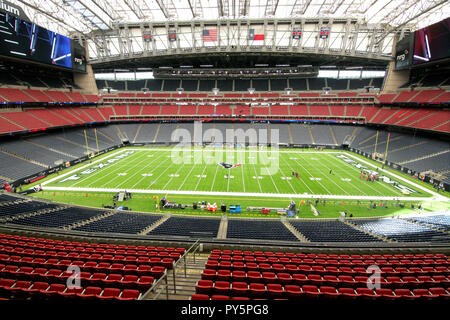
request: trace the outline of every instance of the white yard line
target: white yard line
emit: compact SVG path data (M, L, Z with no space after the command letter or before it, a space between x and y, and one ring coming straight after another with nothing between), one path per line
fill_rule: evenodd
M332 179L326 174L326 171L325 173L321 173L321 175L325 177L334 184L340 189L344 192L346 193L344 194L350 195L350 193L349 193L341 187ZM319 162L319 164L327 169L328 172L331 168L328 168L324 165L322 165L320 160L316 162ZM300 156L301 158L301 155Z
M203 177L204 172L206 169L208 165L206 164L201 174L200 175L200 176L195 187L194 191L196 191L201 180L202 180L202 175Z
M312 194L313 192L306 183L307 182L303 181L304 180L300 178L300 180L308 189ZM280 157L288 166L292 171L296 171L294 170L293 170L292 166L282 157ZM296 189L295 192L297 193Z
M252 160L252 164L254 169L255 175L255 179L257 180L259 187L259 188L262 194L262 190L260 182L258 176L254 162Z
M313 177L311 173L304 167L303 167L301 163L296 160L293 161L297 162L311 177ZM327 192L331 194L331 192L318 180L316 180Z
M245 188L245 178L243 170L243 166L241 166L242 181L243 183L243 189L244 193L246 191Z
M165 163L168 159L165 160L159 163L156 167L152 168L152 171L155 172L161 165L165 164ZM139 182L137 182L132 186L130 187L133 188L137 185L143 180L147 177L143 176L142 178L137 181ZM156 159L158 159L164 155L164 153L160 153L162 154ZM151 179L154 176L150 176Z
M142 158L140 156L135 159L134 160L129 162L127 167L126 168L127 171L136 167L137 167L143 162L147 160L145 156ZM116 167L113 165L109 168L113 168L113 170L107 173L109 178L108 183L110 183L121 177L122 176L117 175L117 176L111 179L110 175L117 172L123 171L123 167ZM105 178L105 176L104 176L99 179L93 181L86 186L89 187L94 184L98 182L100 180ZM96 175L96 174L101 173L101 170L98 170L98 171L91 175L89 176L92 177ZM82 181L77 181L74 185L78 183ZM131 163L135 163L134 165L130 166ZM119 187L123 182L116 186Z
M164 190L130 189L126 189L128 192L144 194L172 194L195 195L229 196L250 197L275 198L293 198L291 197L300 198L338 199L361 200L389 200L412 201L434 201L432 202L442 201L442 199L421 197L411 197L371 196L353 196L312 194L289 194L267 193L229 192L190 191L188 190ZM95 192L117 192L122 191L125 189L93 188L82 188L60 187L49 187L45 186L42 190L61 191L72 191Z
M142 174L142 170L146 169L148 167L154 163L152 162L154 162L160 158L163 154L159 154L161 155L157 157L153 157L153 161L152 159L149 163L133 174L125 180L116 186L119 187L131 179L135 176L139 174ZM147 159L144 159L145 160L138 162L140 163ZM146 158L149 156L147 154ZM135 167L137 166L133 166L132 168ZM134 187L134 186L135 185L131 186Z
M360 173L359 169L358 169L350 164L344 161L342 161L344 165L345 163L344 169L347 166L351 168L349 169L355 170L355 171ZM369 184L372 182L367 182L366 186L373 190L374 192L378 194L382 195L384 194L380 192L376 189L374 188ZM389 189L388 187L389 191L396 192L395 189ZM348 172L348 170L344 170L347 172ZM384 186L385 188L388 186Z
M97 160L93 162L80 167L69 171L63 174L57 176L42 183L41 185L43 186L55 181L56 180L60 180L60 179L79 171L98 163L115 156L121 153L128 151L127 149L122 149L124 150L121 150L101 159Z
M217 166L216 169L214 176L212 185L210 191L212 192L214 185L218 169L219 166Z
M407 179L397 175L384 169L379 168L379 166L377 166L366 161L349 153L345 154L355 159L372 167L378 168L376 167L378 167L379 171L382 171L391 176L403 181L404 182L409 184L426 192L440 199L440 200L449 201L450 199L444 196L417 184Z
M354 183L350 183L353 187L354 188L359 191L365 195L367 195L367 193L366 193L362 190L357 187ZM337 172L337 169L336 171L336 175L342 178L345 178ZM323 157L323 160L327 162L331 162L332 161L328 161L326 157ZM344 169L345 172L349 172L348 171ZM350 177L353 177L351 174Z
M188 174L187 174L185 179L184 179L182 183L178 189L179 190L181 189L185 182L188 178L192 172L195 167L195 165L192 165L192 167Z
M190 150L182 149L173 149L169 148L165 149L152 148L138 147L130 147L126 149L129 150L144 150L167 151L178 151L201 152L206 152L210 151L219 152L249 152L249 150L223 149L224 148L210 149L194 149ZM309 153L316 154L319 152L315 151L300 151L278 150L277 151L271 150L251 150L251 152L270 153L278 152L281 153ZM320 151L320 153L339 153L339 150L335 151Z

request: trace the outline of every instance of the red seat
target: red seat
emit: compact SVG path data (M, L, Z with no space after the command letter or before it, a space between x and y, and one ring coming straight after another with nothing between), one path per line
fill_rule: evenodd
M292 284L292 278L290 274L288 273L277 273L277 277L280 283L284 285L288 284Z
M196 293L201 294L210 294L212 291L213 285L213 281L209 280L199 280L196 285Z
M114 299L118 297L119 297L120 293L121 293L120 289L116 288L105 288L101 294L97 294L96 297L100 299L106 300L110 299Z
M213 292L218 295L228 295L230 292L230 283L226 281L218 281L214 282Z
M49 284L45 282L34 282L31 288L29 288L27 292L32 295L37 295L41 293L41 291L46 291L49 286Z
M154 266L153 268L152 266L151 272L154 278L158 279L162 277L166 271L167 270L163 267L159 266Z
M415 296L414 296L412 292L408 289L395 289L394 292L395 295L402 298L413 299L419 298Z
M342 288L338 288L338 292L339 292L341 297L348 299L355 299L359 297L360 296L357 292L356 294L355 291L353 288L349 288L341 287Z
M249 290L250 288L250 293L253 297L258 298L262 297L267 293L265 285L262 283L250 283Z
M245 271L245 263L240 261L233 261L231 267L232 271L233 270Z
M104 273L94 273L90 279L89 278L89 283L92 285L97 286L101 286L104 282L107 277L108 276Z
M273 272L272 267L272 265L268 263L260 263L259 266L259 271L262 272Z
M151 288L154 282L154 278L150 276L140 276L137 282L136 283L137 288L139 288L142 292Z
M385 299L391 300L396 298L396 297L393 291L390 289L382 288L384 289L375 289L376 294L382 298Z
M253 262L247 262L245 265L246 270L247 272L250 271L258 271L259 269L259 267L257 263Z
M66 286L62 284L58 284L55 283L51 284L50 284L49 288L45 291L40 291L50 297L54 297L58 296L59 293L61 293L66 290Z
M262 272L262 280L266 285L270 283L277 283L277 277L275 273L273 272Z
M217 272L217 279L221 281L230 281L231 279L231 272L232 271L228 270L219 269Z
M237 282L243 282L245 281L247 277L245 272L240 270L234 270L231 275L231 277L232 281Z
M302 296L302 292L300 286L296 285L285 285L284 288L286 297L290 299L298 299Z
M428 299L437 297L440 295L432 294L430 293L428 289L413 289L413 294L418 297L423 298L428 298Z
M208 295L202 294L193 294L191 298L191 300L208 300L210 299Z
M204 269L201 276L202 280L216 280L216 270L210 269ZM234 275L234 272L233 273Z
M249 291L248 284L245 282L232 282L231 287L231 291L233 296L245 296L247 295Z
M131 288L135 288L138 280L138 276L136 275L125 275L121 281L120 282L120 287L129 289Z
M262 283L262 277L260 272L256 271L248 271L247 274L247 278L249 282L258 283Z
M231 301L232 300L250 300L250 298L248 297L232 297Z
M302 288L303 293L306 297L311 298L317 298L321 295L317 286L313 285L303 285Z
M341 287L349 287L353 288L356 287L356 284L352 276L346 275L339 275L338 278Z
M267 286L267 291L269 295L272 299L276 299L283 298L284 296L284 290L282 285L280 284L272 283L268 283Z
M211 298L211 300L230 300L230 297L225 295L213 295Z
M356 290L357 294L364 298L369 299L375 299L377 296L372 289L366 288L356 288Z
M139 298L140 294L138 290L126 289L124 290L123 290L119 297L116 297L117 300L135 300Z
M340 295L340 293L338 293L335 287L323 286L322 287L321 285L320 290L321 295L327 298L331 298L334 299L339 297Z
M443 288L441 287L431 287L433 288L429 288L429 290L432 295L436 295L440 297L442 297L449 298L450 296L449 292L445 292L447 291Z

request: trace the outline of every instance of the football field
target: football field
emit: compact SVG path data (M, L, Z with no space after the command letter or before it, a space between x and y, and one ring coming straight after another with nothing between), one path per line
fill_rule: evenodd
M306 198L365 199L415 199L431 197L446 198L404 177L380 168L379 164L344 151L285 150L233 149L200 149L153 148L136 147L119 149L99 158L95 158L73 169L67 169L40 184L44 190L108 192L117 192L123 190L135 193L175 194L260 197ZM377 181L366 180L371 175L378 177Z

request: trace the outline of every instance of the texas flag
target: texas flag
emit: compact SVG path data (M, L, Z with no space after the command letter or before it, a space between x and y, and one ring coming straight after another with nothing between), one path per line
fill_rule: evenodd
M259 29L256 29L253 28L249 29L249 40L257 40L259 41L264 40L264 35L263 30Z

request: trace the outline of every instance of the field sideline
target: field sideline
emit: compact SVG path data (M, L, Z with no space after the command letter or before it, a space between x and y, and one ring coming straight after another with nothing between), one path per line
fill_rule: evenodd
M54 191L117 192L124 189L133 193L213 196L237 196L271 198L315 198L338 199L390 200L425 200L448 201L448 198L406 178L378 167L377 163L359 157L349 152L335 151L273 150L246 150L151 148L134 148L120 149L71 170L65 171L41 182L44 191ZM400 186L395 187L390 183L379 181L371 182L361 179L361 165L370 170L375 170L386 177L387 181L396 181ZM217 163L224 162L237 166L228 170ZM403 193L400 188L409 190L409 194ZM298 172L300 177L293 176L293 172Z

